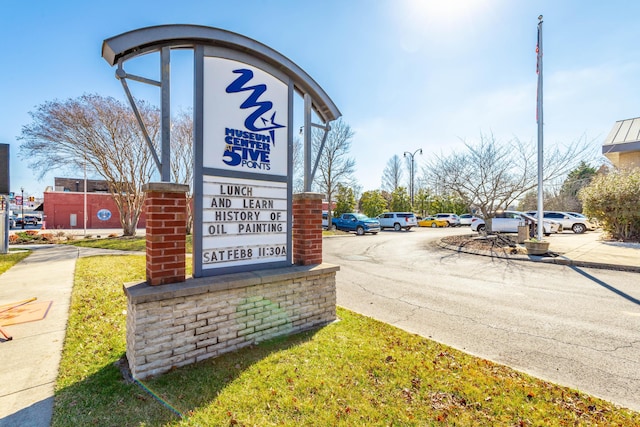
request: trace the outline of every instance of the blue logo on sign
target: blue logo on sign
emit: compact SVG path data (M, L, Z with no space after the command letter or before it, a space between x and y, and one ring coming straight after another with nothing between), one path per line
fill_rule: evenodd
M230 166L236 166L240 165L251 168L270 170L270 161L269 157L271 145L275 146L275 130L286 126L276 123L276 112L269 114L273 108L273 102L259 99L267 90L266 84L248 85L254 75L250 69L236 69L234 73L240 75L226 89L227 93L249 92L248 97L240 106L241 109L253 109L252 113L248 115L244 122L245 130L225 128L225 139L226 147L223 156L224 163ZM259 132L269 132L265 134Z
M102 209L97 212L97 217L99 220L106 221L110 219L112 215L110 211L107 209Z

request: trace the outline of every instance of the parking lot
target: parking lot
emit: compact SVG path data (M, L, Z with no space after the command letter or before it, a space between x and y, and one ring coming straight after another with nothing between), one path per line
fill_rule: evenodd
M419 228L408 231L384 231L374 235L324 238L324 261L341 266L337 278L337 296L339 305L481 357L501 363L554 382L576 388L636 410L640 410L640 360L637 333L640 328L640 291L636 273L558 265L479 256L442 249L436 244L443 235L471 233L468 228ZM588 232L583 234L565 233L549 236L552 246L565 247L569 253L598 244L599 233ZM630 247L631 257L640 255L640 247Z

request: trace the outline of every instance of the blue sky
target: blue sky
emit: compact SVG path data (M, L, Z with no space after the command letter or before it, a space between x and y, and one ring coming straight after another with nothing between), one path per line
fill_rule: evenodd
M336 104L355 133L351 150L357 166L356 176L364 191L379 188L383 169L393 155L422 148L424 155L416 157L419 167L435 154L445 154L462 148L462 141L475 142L482 133L493 133L499 140L519 139L536 144L537 132L535 117L536 88L535 55L537 15L544 14L544 145L563 144L583 137L599 148L615 121L639 116L640 60L640 28L637 24L640 1L615 1L417 0L241 1L93 1L27 2L8 0L0 3L0 52L3 56L0 71L0 143L11 144L11 187L16 192L23 186L26 194L41 195L45 187L53 184L53 176L83 175L52 171L39 181L26 160L18 157L21 127L30 122L29 112L44 102L77 97L88 92L126 100L113 69L100 57L102 40L138 28L163 24L196 24L222 28L258 40L291 59L320 84ZM191 107L191 63L186 51L172 57L174 109ZM124 68L149 77L158 76L155 60L151 58Z

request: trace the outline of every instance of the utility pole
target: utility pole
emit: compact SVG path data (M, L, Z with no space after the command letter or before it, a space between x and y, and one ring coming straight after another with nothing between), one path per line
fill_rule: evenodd
M21 187L21 211L22 223L21 228L24 229L25 229L24 207L24 189L25 188Z
M411 207L413 210L414 198L414 157L418 152L421 156L422 154L422 149L420 148L418 149L412 153L408 152L404 152L403 156L406 158L408 156L410 159L410 193Z

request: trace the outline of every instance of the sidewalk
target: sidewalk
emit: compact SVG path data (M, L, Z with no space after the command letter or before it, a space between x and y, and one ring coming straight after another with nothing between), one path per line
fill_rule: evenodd
M77 247L69 246L39 246L34 245L32 254L0 276L0 304L6 304L36 297L39 302L49 301L53 302L44 320L13 325L6 327L13 337L11 341L0 342L0 351L3 368L0 372L0 426L49 426L53 409L53 395L65 334L76 260L79 252Z
M43 320L12 325L4 328L14 337L11 341L0 340L0 358L2 365L0 372L0 427L27 426L37 427L50 425L53 409L54 387L58 372L66 329L77 257L107 254L141 254L137 252L112 251L61 245L28 245L23 247L33 251L28 257L4 273L0 277L0 305L21 301L36 297L38 302L52 301L51 307Z
M604 242L600 231L592 231L583 234L567 233L554 234L546 238L550 243L550 256L539 256L516 254L498 254L494 252L469 249L463 247L453 246L440 242L440 246L447 249L473 254L529 261L551 263L574 266L622 270L636 272L640 272L640 243Z

